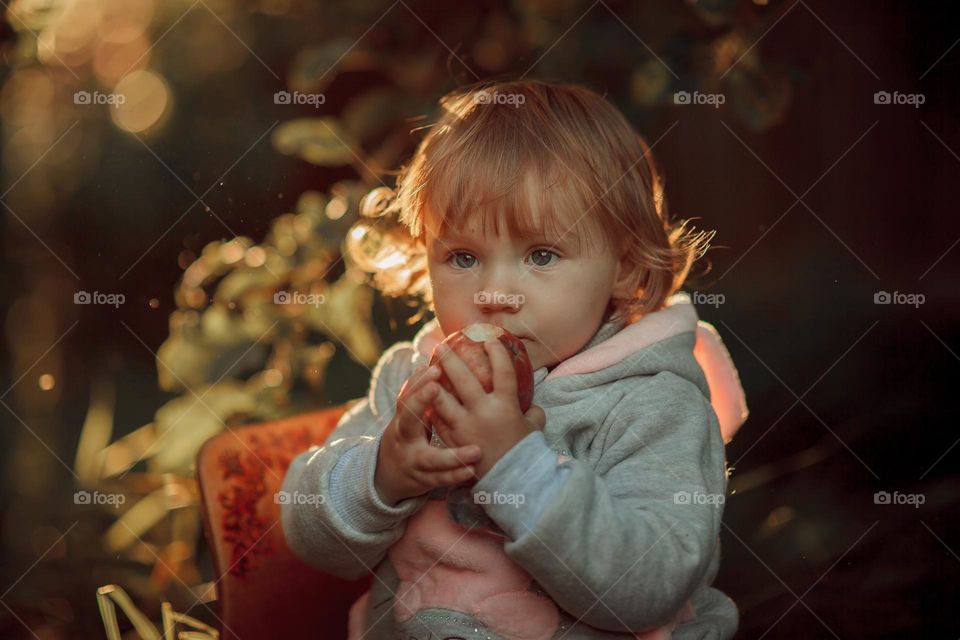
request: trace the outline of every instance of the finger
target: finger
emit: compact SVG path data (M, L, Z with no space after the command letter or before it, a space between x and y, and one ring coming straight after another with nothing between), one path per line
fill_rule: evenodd
M434 408L432 412L432 423L435 429L436 435L443 444L440 448L456 448L464 446L468 446L471 442L463 437L461 433L457 431L442 418Z
M432 413L431 420L434 430L442 443L441 448L448 448L452 446L456 447L456 443L452 440L453 436L452 428L446 422L437 412L435 407L431 410L429 407L427 412Z
M446 441L445 433L452 430L453 426L461 420L466 415L467 411L453 395L438 385L438 389L436 394L431 403L435 411L444 422L437 421L436 425L438 432L441 436Z
M399 432L402 439L408 442L418 442L424 439L425 430L427 425L423 417L424 412L440 387L434 382L428 382L421 389L409 396L403 401L398 409Z
M470 406L485 395L486 391L468 365L447 345L441 343L436 347L440 355L439 363L450 380L457 395L466 406Z
M430 483L438 487L457 485L471 479L475 478L475 469L473 465L450 471L446 471L430 474Z
M439 367L423 365L414 371L408 378L402 387L397 397L397 410L399 414L402 407L406 407L413 396L422 388L431 381L437 379L440 373ZM410 407L411 411L416 414L415 408ZM419 412L422 418L422 411Z
M424 472L447 471L474 464L480 460L482 450L474 444L454 449L444 449L430 448L424 451L420 457L417 465L420 470Z
M512 359L508 353L506 348L499 339L484 341L484 347L491 361L494 390L510 398L517 398L517 384L516 371Z
M546 418L544 410L539 405L531 405L530 409L524 414L525 418L538 430L543 430L546 423Z
M415 393L417 389L423 386L427 381L439 378L440 368L435 365L431 366L423 365L415 370L408 378L399 392L398 397L402 397L410 393Z

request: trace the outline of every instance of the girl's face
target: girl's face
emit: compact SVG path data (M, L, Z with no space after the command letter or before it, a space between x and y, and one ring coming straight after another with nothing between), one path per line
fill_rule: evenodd
M505 230L503 235L484 234L477 227L469 227L460 232L448 228L441 237L428 224L424 238L436 316L445 336L477 321L500 325L523 340L534 370L544 366L551 367L578 352L600 327L621 268L613 252L589 248L585 242L581 253L572 230L556 244L542 237L510 237Z

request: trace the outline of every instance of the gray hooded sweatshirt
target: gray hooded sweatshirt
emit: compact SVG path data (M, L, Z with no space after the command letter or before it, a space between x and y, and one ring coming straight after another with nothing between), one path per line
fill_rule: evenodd
M425 325L412 342L399 342L385 352L374 369L369 394L348 409L323 447L304 452L291 463L281 490L322 497L318 500L286 501L280 516L289 548L304 561L324 571L350 580L373 572L372 588L350 610L350 638L372 640L461 638L503 640L628 638L690 640L720 640L732 637L738 626L738 609L726 595L711 586L719 567L719 531L727 485L724 445L748 415L737 373L714 328L698 319L687 294L673 295L667 307L628 325L605 322L578 353L554 367L534 371L534 403L545 409L546 426L522 439L472 487L444 488L388 506L373 486L381 435L395 414L397 393L414 369L425 363L443 335L435 319Z

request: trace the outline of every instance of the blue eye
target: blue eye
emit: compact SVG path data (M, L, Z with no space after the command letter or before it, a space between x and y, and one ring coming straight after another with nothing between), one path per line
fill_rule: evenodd
M448 261L453 261L454 266L460 268L467 269L471 268L474 264L462 264L464 263L458 259L463 256L464 256L475 261L475 257L468 253L464 252L452 252L448 258Z
M543 248L539 248L534 250L530 255L536 267L543 267L550 265L549 256L555 256L559 258L558 254L551 250ZM547 257L547 262L542 264L533 256L538 256L542 257L545 253Z
M446 259L446 262L451 263L454 268L463 269L470 269L477 265L477 258L469 253L462 251L455 251L450 253ZM552 264L551 258L560 258L559 254L549 249L543 248L532 250L529 255L532 263L538 267L546 267Z

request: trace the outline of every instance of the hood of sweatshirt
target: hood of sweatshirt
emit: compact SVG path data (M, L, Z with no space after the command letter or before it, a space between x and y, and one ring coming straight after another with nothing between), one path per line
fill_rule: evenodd
M699 319L688 293L679 291L667 301L665 307L628 324L604 322L591 339L575 354L551 368L544 366L534 372L534 387L548 381L589 373L602 372L593 382L604 382L604 373L613 379L636 375L652 375L662 371L670 371L696 383L709 398L719 422L724 442L728 444L749 415L744 392L735 366L719 334L713 326ZM413 340L413 346L424 362L428 361L434 349L445 337L435 317L424 325ZM678 349L690 357L677 358ZM707 388L703 389L702 380L706 381Z

